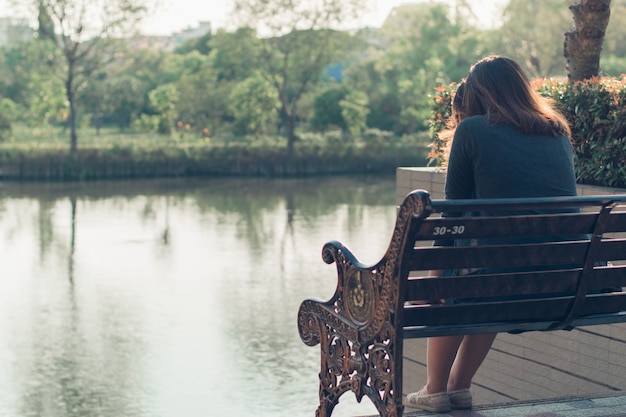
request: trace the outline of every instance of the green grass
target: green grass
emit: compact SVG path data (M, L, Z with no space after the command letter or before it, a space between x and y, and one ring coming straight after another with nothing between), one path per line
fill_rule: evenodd
M202 175L292 176L326 174L393 173L397 166L417 166L425 164L429 138L427 134L413 136L395 137L387 132L369 131L360 139L351 139L334 132L326 134L312 133L302 134L292 155L287 153L286 139L280 136L250 137L223 136L219 138L208 138L189 131L178 131L169 136L130 131L122 132L114 128L103 128L98 135L94 129L81 129L78 133L78 150L70 153L69 131L58 127L36 128L16 126L10 139L0 142L0 178L24 180L59 180L154 177Z
M98 134L94 128L81 128L77 131L79 147L100 148L147 146L147 147L160 146L174 146L184 144L190 144L207 145L212 143L211 139L189 131L176 132L171 135L159 135L155 133L147 133L130 129L123 131L115 127L103 127ZM58 149L69 148L70 144L70 130L57 126L39 127L30 127L22 125L15 125L11 135L7 140L0 142L0 147L8 148L23 147L27 149L32 148Z

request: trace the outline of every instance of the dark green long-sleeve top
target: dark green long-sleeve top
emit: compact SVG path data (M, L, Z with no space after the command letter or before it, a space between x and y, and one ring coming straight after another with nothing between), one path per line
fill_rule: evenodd
M448 164L445 191L447 199L536 197L569 196L576 195L576 180L573 161L573 149L568 137L564 135L558 137L539 135L527 135L509 124L489 125L486 116L474 116L465 119L459 124L455 132Z
M510 124L489 125L486 116L473 116L463 120L456 129L449 158L445 191L447 199L548 197L576 195L576 179L573 160L573 148L567 136L526 135ZM483 243L460 239L455 241L436 241L435 246L445 246L452 245L463 246ZM521 268L487 268L480 271L492 273L515 272L533 269ZM520 241L537 242L545 241L543 237L499 239L511 243ZM474 270L445 270L444 275L466 275ZM562 236L563 240L586 238L586 236ZM498 213L480 213L484 215L494 215ZM552 236L549 240L562 240ZM461 213L448 213L453 216ZM451 303L459 300L447 300Z

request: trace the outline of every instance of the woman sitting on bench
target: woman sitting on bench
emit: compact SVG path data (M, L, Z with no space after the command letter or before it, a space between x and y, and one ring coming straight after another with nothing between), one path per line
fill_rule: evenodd
M453 138L450 147L445 189L447 199L542 197L576 196L576 181L570 137L571 133L566 118L558 112L550 99L540 96L531 86L529 80L517 63L507 57L491 56L481 60L472 66L465 81L459 86L453 100L453 113L446 134ZM427 341L427 383L419 392L407 394L407 406L440 413L456 409L468 409L472 407L471 382L490 349L497 334L482 334L431 338ZM450 271L431 271L431 275L437 276Z

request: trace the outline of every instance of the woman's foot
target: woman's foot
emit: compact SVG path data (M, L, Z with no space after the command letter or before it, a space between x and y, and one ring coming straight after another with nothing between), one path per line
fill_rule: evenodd
M472 409L472 395L469 389L463 389L461 390L450 391L446 394L448 394L452 409Z
M430 394L426 393L425 387L419 391L414 393L409 393L406 398L406 405L412 408L421 409L436 413L445 413L451 411L452 407L449 395L445 392Z

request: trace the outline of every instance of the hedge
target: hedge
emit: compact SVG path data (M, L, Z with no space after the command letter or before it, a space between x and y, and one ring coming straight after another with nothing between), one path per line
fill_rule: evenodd
M531 82L540 94L553 98L570 123L575 156L575 166L579 183L613 187L626 188L626 75L619 78L604 77L571 83L564 80L544 79L536 79ZM433 98L432 115L430 122L432 142L430 146L429 159L431 165L445 165L444 149L446 144L437 135L445 126L445 121L450 114L450 98L458 85L454 83L436 88Z
M421 145L409 143L362 146L353 145L333 146L297 145L294 155L288 155L286 147L270 145L252 146L248 144L215 145L119 146L105 148L83 146L73 153L58 147L0 147L0 179L9 180L82 180L190 176L300 176L324 174L355 174L370 173L393 174L398 166L426 165L427 141Z

